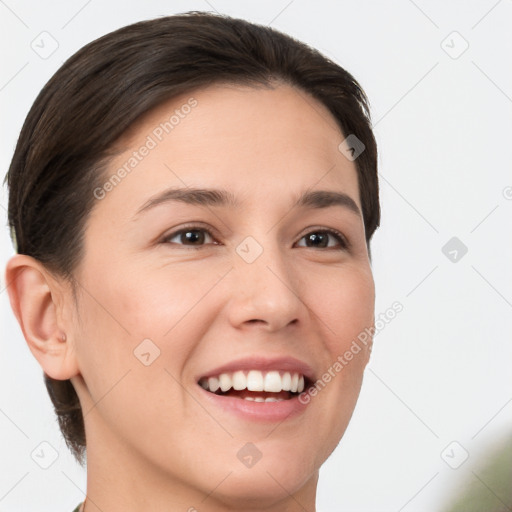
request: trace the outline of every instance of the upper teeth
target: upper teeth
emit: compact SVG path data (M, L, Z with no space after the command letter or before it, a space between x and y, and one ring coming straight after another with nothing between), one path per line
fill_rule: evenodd
M305 385L304 376L298 373L283 372L282 374L278 371L263 372L256 370L251 370L247 372L241 371L222 373L220 375L202 379L199 382L202 387L212 392L218 391L219 387L222 392L225 392L232 388L235 390L240 390L276 392L284 391L299 392L303 392Z

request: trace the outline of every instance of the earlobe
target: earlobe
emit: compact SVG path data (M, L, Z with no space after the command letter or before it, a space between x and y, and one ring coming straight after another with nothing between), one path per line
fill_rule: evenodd
M62 303L61 288L56 281L39 261L29 256L16 254L8 262L5 275L11 307L17 319L29 348L46 374L51 377L58 380L66 380L79 373L78 368L71 341L65 333L65 328L62 324L61 309Z

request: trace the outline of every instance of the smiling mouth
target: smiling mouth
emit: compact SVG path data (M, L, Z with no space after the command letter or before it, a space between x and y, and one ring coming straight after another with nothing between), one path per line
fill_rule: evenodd
M201 387L207 391L220 396L233 397L245 400L259 402L277 402L294 398L309 387L310 383L308 378L298 372L276 371L276 370L265 372L254 370L245 371L239 370L240 371L222 373L218 375L201 378L198 383Z

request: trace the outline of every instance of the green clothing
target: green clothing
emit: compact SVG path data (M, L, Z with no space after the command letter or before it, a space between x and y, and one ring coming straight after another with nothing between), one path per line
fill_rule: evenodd
M72 511L75 512L79 512L80 508L82 505L82 503L81 503Z

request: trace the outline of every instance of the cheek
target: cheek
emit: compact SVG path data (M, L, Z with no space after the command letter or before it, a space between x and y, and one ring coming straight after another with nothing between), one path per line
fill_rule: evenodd
M328 427L322 445L318 447L318 462L323 462L333 451L343 436L355 408L359 396L365 368L368 362L371 349L371 340L365 330L373 326L374 318L375 294L373 277L370 269L353 265L345 267L333 276L332 268L328 276L314 279L315 286L310 294L313 310L320 320L318 324L322 330L326 358L323 365L323 373L319 375L315 386L318 391L311 399L321 401L323 415L323 421ZM309 435L316 436L316 427L311 423Z
M145 286L135 280L117 281L117 286L110 286L115 282L98 279L96 289L91 283L80 302L80 328L76 331L80 369L87 386L84 411L93 411L90 419L99 417L126 442L135 442L151 451L153 438L147 440L139 439L138 434L151 424L155 435L163 439L168 431L163 427L173 425L179 434L169 440L169 447L176 450L190 428L190 417L201 412L197 407L191 411L185 408L182 387L180 383L184 366L194 347L194 340L200 339L197 328L186 314L197 301L197 288L194 294L187 286L188 293L177 289L187 281L184 277L182 281L174 279L173 288L162 281L153 284L145 279Z
M323 333L323 339L326 358L323 363L323 374L319 375L318 394L326 406L326 410L332 425L337 425L340 437L348 423L359 394L365 367L368 362L371 349L371 339L368 332L374 321L375 291L373 277L369 266L347 264L335 273L332 269L325 275L311 276L309 298L308 302L319 319L318 324Z
M173 268L154 268L145 273L139 273L124 280L107 300L112 303L129 331L137 337L142 339L147 337L165 342L177 332L183 323L189 323L197 311L201 309L203 300L215 286L230 267L216 269L211 267L205 270L205 265L200 262L185 262L183 266L177 265Z
M375 301L375 291L373 278L370 267L355 265L345 266L337 272L331 270L322 275L318 274L311 276L305 286L309 298L308 303L319 318L323 327L329 352L334 356L344 352L360 334L373 325Z
M140 403L163 399L162 390L170 397L179 397L181 392L177 382L182 380L189 360L214 319L217 304L212 303L210 292L223 274L221 269L201 273L202 278L198 280L198 272L191 263L180 271L163 268L144 272L124 271L118 267L115 271L105 272L88 281L87 291L82 298L80 311L82 330L79 334L80 364L82 373L93 401L100 399L119 379L124 378L113 394L122 402L119 394L133 387L130 393L130 400Z

